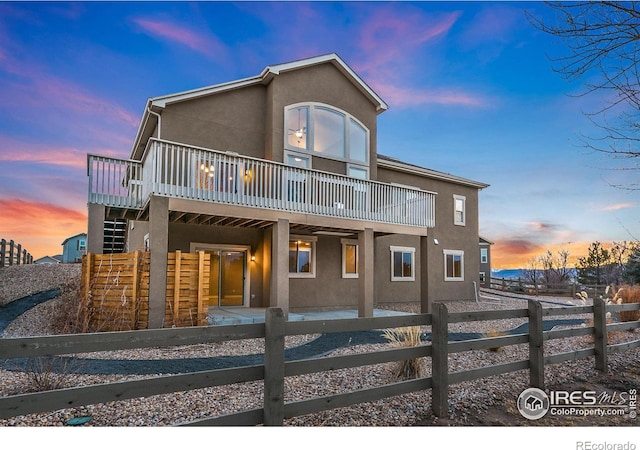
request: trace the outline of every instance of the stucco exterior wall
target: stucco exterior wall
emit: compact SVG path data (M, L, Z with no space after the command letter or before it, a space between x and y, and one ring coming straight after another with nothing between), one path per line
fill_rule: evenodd
M258 85L182 102L168 105L162 113L161 132L162 139L223 151L232 151L248 156L260 158L265 158L264 144L265 116L265 86Z
M479 229L478 216L478 192L477 188L442 180L432 179L384 168L380 168L378 172L380 181L405 184L427 190L437 192L436 201L436 223L433 229L429 230L428 249L428 296L432 302L451 300L475 300L474 280L479 286L479 261L478 238ZM464 281L445 281L445 270L444 249L449 250L464 250ZM454 195L465 196L465 226L454 225Z

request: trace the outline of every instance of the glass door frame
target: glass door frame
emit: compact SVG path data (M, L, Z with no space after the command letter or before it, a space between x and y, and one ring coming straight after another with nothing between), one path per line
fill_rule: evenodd
M249 307L250 305L249 298L250 300L250 267L249 263L251 258L251 246L245 245L216 244L191 242L190 245L190 252L194 253L198 251L203 251L207 252L216 251L227 251L244 252L245 254L244 276L243 291L243 298L242 307ZM211 305L209 306L218 308L221 306L219 305Z

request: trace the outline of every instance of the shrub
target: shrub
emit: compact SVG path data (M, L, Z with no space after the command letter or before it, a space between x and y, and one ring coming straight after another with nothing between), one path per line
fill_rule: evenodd
M395 347L407 347L418 346L422 344L421 332L419 326L405 327L385 330L383 336ZM397 367L394 373L395 378L401 379L421 378L425 373L424 361L420 358L414 358L397 362Z
M83 320L84 314L82 310L82 306L80 289L80 280L77 279L62 286L61 290L59 306L56 311L52 320L52 324L54 329L57 334L70 334L83 333L88 332L85 320Z

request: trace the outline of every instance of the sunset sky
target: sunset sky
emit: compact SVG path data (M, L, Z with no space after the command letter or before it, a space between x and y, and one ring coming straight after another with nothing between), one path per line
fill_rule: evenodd
M616 170L618 162L587 152L579 144L578 134L594 132L583 112L593 112L606 100L602 95L576 97L582 85L569 83L553 72L549 57L563 55L567 47L532 27L523 10L548 18L550 11L543 3L509 2L348 2L263 2L215 3L158 2L62 3L0 2L0 237L21 243L35 258L61 253L63 239L86 230L87 152L127 159L147 98L257 75L266 66L336 52L391 106L378 121L378 152L415 164L491 184L480 195L480 234L495 243L492 250L494 268L521 268L529 258L550 249L568 248L574 258L585 254L588 243L640 239L639 192L610 187L637 182L637 172Z

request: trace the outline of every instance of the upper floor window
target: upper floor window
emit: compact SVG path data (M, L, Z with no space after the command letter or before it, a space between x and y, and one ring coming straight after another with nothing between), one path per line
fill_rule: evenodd
M458 195L453 195L454 203L454 225L460 225L464 226L466 222L466 214L465 209L466 197Z
M481 248L480 251L480 262L483 263L487 263L488 261L488 249L486 248Z
M355 117L341 110L319 103L304 103L289 106L285 108L285 148L289 150L303 151L327 158L343 160L355 164L360 164L366 171L368 162L369 146L369 132Z

